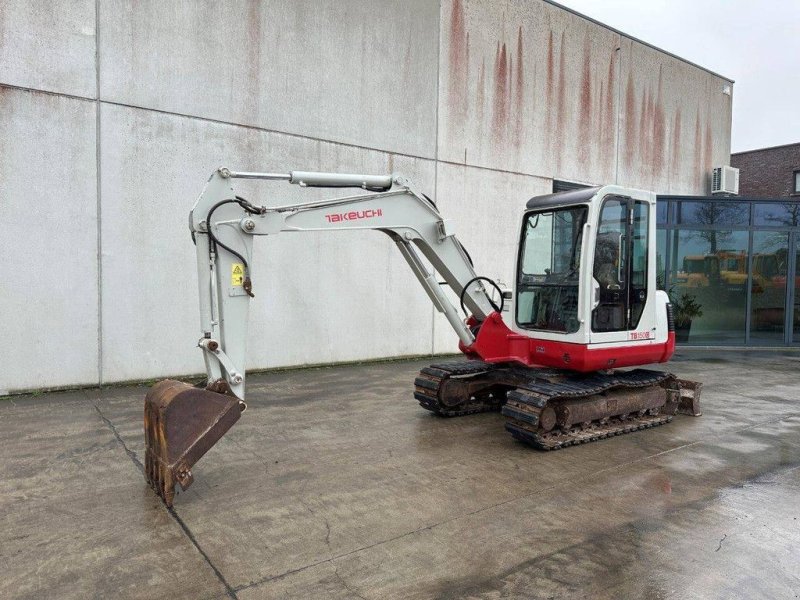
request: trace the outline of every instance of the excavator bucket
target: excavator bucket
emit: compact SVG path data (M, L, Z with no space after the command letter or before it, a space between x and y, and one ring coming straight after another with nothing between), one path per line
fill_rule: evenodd
M192 467L232 426L239 419L245 403L232 396L199 388L174 380L163 380L152 387L146 396L144 409L145 453L145 478L169 508L173 504L176 482L185 491L193 482Z
M699 403L702 387L702 383L683 379L676 379L680 392L679 404L677 409L679 413L691 416L702 416Z

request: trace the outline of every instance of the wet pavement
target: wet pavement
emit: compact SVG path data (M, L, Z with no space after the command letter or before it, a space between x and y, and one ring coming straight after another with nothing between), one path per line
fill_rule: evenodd
M499 413L442 420L424 411L411 399L412 380L425 360L279 372L251 376L248 382L249 408L237 425L194 467L195 484L176 498L174 511L167 511L143 480L142 403L146 388L138 386L0 398L0 597L5 598L348 598L799 598L800 584L800 352L682 352L668 367L679 376L704 381L701 418L679 416L663 427L550 453L529 450L506 433Z

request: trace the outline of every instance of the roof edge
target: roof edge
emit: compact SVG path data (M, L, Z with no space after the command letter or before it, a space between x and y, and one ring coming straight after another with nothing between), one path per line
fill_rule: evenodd
M782 144L778 145L759 148L737 152L732 152L731 156L763 151L768 150L780 149L795 146L800 146L800 142L793 142L795 143Z
M687 64L700 69L710 74L725 80L732 84L736 81L709 69L648 42L626 33L618 29L586 15L576 10L558 3L553 0L542 0L546 3L573 14L583 19L612 31L624 37L667 55L679 60Z

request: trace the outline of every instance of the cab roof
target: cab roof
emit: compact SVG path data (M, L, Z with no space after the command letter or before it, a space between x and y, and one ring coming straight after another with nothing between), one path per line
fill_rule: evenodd
M540 209L571 205L588 203L591 199L601 188L601 186L583 188L562 192L532 197L526 204L526 209Z

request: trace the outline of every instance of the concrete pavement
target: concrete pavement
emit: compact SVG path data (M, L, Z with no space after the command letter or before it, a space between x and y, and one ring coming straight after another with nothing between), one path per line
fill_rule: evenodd
M663 427L551 453L535 452L512 440L497 413L442 420L425 412L410 398L414 374L427 360L266 373L248 379L249 409L229 434L194 467L195 483L168 512L144 482L141 472L143 441L141 427L144 385L0 398L0 597L7 598L371 598L796 598L800 593L800 354L785 352L683 352L668 367L679 376L704 381L703 418L680 417Z

